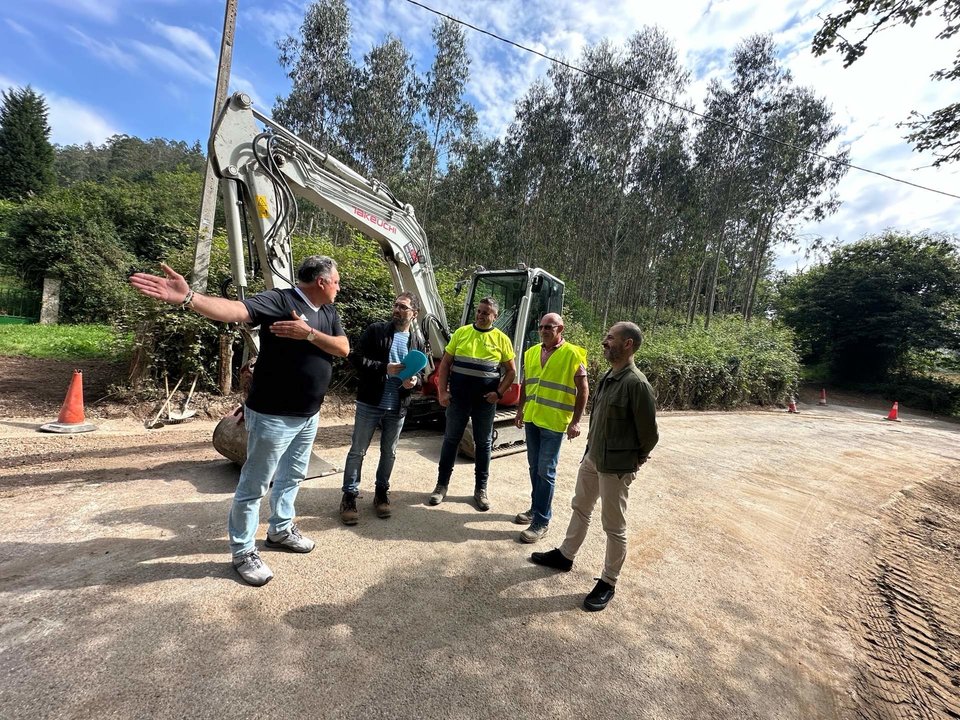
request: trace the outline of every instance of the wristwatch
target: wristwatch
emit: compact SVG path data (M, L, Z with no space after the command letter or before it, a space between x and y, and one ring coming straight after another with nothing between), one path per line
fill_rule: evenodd
M497 390L496 388L495 393L497 395L498 399L502 399L503 397L503 393L500 392L498 388Z
M311 329L305 339L309 342L312 342L316 335L315 330Z

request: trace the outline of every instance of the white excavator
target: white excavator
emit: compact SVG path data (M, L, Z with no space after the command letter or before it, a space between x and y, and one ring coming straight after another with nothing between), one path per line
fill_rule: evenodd
M248 265L261 274L267 289L295 285L291 239L297 220L296 197L305 198L379 243L396 292L415 292L422 304L417 326L428 346L427 382L410 408L411 421L443 416L437 397L436 371L451 333L437 285L427 239L410 204L402 204L383 183L362 176L328 154L319 151L253 107L249 95L236 92L218 115L209 143L211 162L221 184L233 283L240 299L248 286ZM546 271L521 265L513 270L476 270L471 277L460 323L472 323L480 298L494 296L501 307L495 325L513 341L518 369L516 382L499 403L494 442L494 457L523 451L523 435L512 424L523 376L522 352L539 341L537 325L544 313L562 312L564 283ZM246 455L246 435L240 412L225 416L214 432L214 447L224 456L242 465ZM314 455L309 477L337 472L337 468ZM472 428L468 426L459 450L468 457L474 457ZM247 329L248 347L256 348L255 333ZM245 236L242 210L252 238Z

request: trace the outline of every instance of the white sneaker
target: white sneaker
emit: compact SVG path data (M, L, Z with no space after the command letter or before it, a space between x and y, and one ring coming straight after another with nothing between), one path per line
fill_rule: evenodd
M257 550L253 550L233 558L233 566L244 581L253 586L263 586L274 577L272 570L263 562Z
M296 524L291 524L287 530L275 535L268 533L264 546L274 549L285 549L293 552L302 553L308 553L314 549L315 545L314 541L302 535Z

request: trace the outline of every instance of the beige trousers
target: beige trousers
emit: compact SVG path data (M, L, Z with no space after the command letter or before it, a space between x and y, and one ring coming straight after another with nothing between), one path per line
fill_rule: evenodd
M564 541L558 550L568 559L573 560L585 539L595 504L599 496L601 503L601 523L607 537L604 567L601 579L615 586L626 556L626 511L629 487L636 476L635 472L619 474L599 473L593 461L588 456L583 459L579 468L574 496L571 505L573 512Z

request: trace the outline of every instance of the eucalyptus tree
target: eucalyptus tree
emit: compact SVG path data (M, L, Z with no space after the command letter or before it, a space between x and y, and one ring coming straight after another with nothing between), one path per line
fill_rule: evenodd
M447 18L443 18L433 26L432 34L436 49L433 62L427 74L423 96L423 132L430 149L420 204L421 220L426 225L429 214L436 172L449 159L448 155L473 134L476 123L476 112L464 99L466 84L469 78L470 60L467 50L465 35L461 25Z
M412 152L416 135L414 117L421 104L422 86L415 69L412 57L397 37L389 34L382 42L371 49L364 57L363 67L358 72L352 95L352 114L345 130L345 134L362 171L393 186L400 178L405 166L405 162Z
M695 150L697 158L702 212L697 230L702 233L703 256L698 282L693 285L687 319L692 320L702 291L704 299L705 325L709 324L723 291L721 280L733 283L735 271L742 264L741 255L748 236L751 205L756 203L757 183L755 154L765 106L778 88L790 82L790 75L777 58L776 46L769 35L755 35L747 38L735 48L730 64L731 81L729 88L715 78L708 86L705 119L699 122L700 130L696 140Z
M780 89L761 110L759 130L764 138L757 141L754 155L755 199L749 219L752 231L747 249L749 253L747 273L742 282L741 311L745 319L749 319L754 311L758 283L766 268L771 248L779 241L785 241L794 236L793 227L797 220L820 221L839 207L834 188L846 171L847 150L834 151L830 160L828 156L842 129L833 122L833 114L827 103L810 89L791 85Z
M676 50L671 40L658 28L645 27L629 38L624 49L615 48L605 41L584 51L582 62L585 73L576 77L573 84L573 102L578 153L591 167L595 179L588 193L593 214L591 225L598 237L598 257L603 258L603 265L596 264L590 283L592 300L602 307L602 323L608 322L614 298L625 283L635 283L636 277L626 270L650 253L647 244L658 242L658 238L643 235L636 230L645 226L648 209L638 199L651 195L652 169L655 165L644 161L645 147L663 124L670 121L678 111L676 104L688 81L688 76L679 63Z
M315 0L307 9L298 36L288 35L277 43L280 65L285 68L292 83L290 93L285 97L277 97L273 111L274 118L289 129L320 149L342 156L348 146L343 132L350 115L350 103L355 85L357 72L350 55L351 24L345 0Z
M489 140L469 146L459 157L457 162L449 165L445 174L437 179L434 195L434 222L432 226L431 241L434 257L441 258L454 267L470 267L481 262L503 264L509 259L501 257L497 243L502 214L498 201L498 188L497 169L500 153L500 141Z
M578 213L570 211L569 202L575 202L577 186L571 171L573 132L569 90L572 79L571 70L557 64L548 71L547 81L536 81L517 102L514 121L510 125L502 148L499 193L504 215L499 234L502 248L514 247L513 256L507 259L548 266L558 273L567 269L554 261L573 250L576 235L572 232Z

